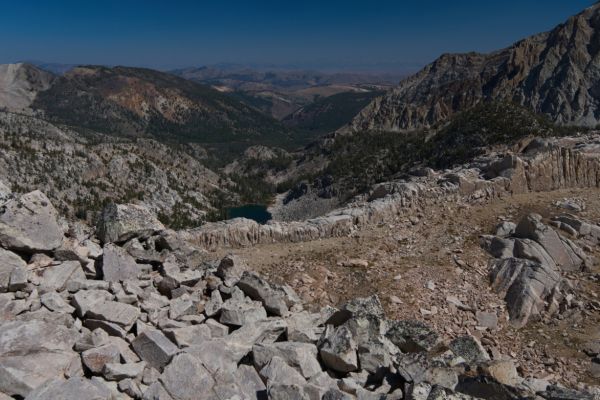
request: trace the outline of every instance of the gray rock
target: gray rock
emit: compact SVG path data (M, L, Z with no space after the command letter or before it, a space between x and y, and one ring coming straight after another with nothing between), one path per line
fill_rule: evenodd
M412 384L417 384L426 380L427 372L431 367L431 363L426 354L422 352L418 353L396 354L394 364L403 380Z
M247 324L236 330L225 338L228 344L243 347L250 351L253 345L259 343L267 344L276 342L286 330L287 326L284 320L280 318L268 318L251 324Z
M324 328L318 326L321 318L319 314L311 314L305 311L297 313L291 313L285 320L288 326L287 333L288 340L296 342L316 343L323 332Z
M240 365L234 374L234 378L235 380L247 396L249 396L251 400L255 400L262 399L266 393L266 387L255 368L248 365Z
M84 326L89 329L92 330L100 329L106 331L109 335L113 336L117 336L124 339L127 335L127 331L117 324L103 320L96 319L86 318L83 323Z
M193 356L200 361L205 368L214 376L224 373L233 373L236 371L238 362L250 352L251 348L241 346L233 342L229 342L223 339L214 339L210 340L205 340L196 345L191 346L183 349L184 352Z
M157 220L156 216L143 206L132 204L109 204L103 210L98 222L97 229L97 237L104 243L113 242L120 243L136 237L140 237L144 238L164 229L164 225Z
M112 301L104 301L95 304L93 307L86 312L86 316L89 318L101 320L116 324L127 331L133 326L140 314L139 308L130 305Z
M454 390L459 382L459 378L457 372L450 368L434 366L428 369L424 377L425 381L433 385L442 387L446 388L450 390Z
M491 360L487 352L475 337L467 335L465 336L459 337L450 342L449 347L455 355L461 357L469 363L476 363Z
M42 277L42 285L49 289L60 291L65 290L68 282L72 280L77 281L81 281L86 279L85 273L83 271L79 262L75 261L67 261L57 265L55 265L45 268Z
M209 372L198 359L186 353L182 353L174 357L172 362L166 367L160 378L160 381L166 390L174 400L201 400L211 398L212 387L214 386L215 382L213 378Z
M530 392L534 394L540 392L546 391L546 390L550 384L547 380L538 379L536 378L529 377L525 379L524 379L521 385L523 387Z
M137 399L142 398L143 394L137 382L131 379L127 378L122 380L118 382L118 390L121 392L126 394L132 398Z
M284 342L279 342L271 344L258 344L254 345L252 351L254 363L257 370L260 370L266 366L273 357L279 357L284 360L287 364L297 370L305 378L309 378L322 371L319 363L317 360L318 351L315 345L306 343Z
M111 390L100 382L79 377L74 377L66 380L53 379L46 382L27 395L26 400L47 400L51 399L70 400L112 400L113 396Z
M596 397L592 393L570 389L553 385L549 385L544 392L538 394L545 399L550 400L594 400Z
M525 238L533 240L540 244L547 252L551 256L555 263L565 270L572 271L579 269L583 262L578 256L568 249L557 233L550 227L541 222L541 216L534 214L530 214L522 219L517 226L515 232L515 236L521 238Z
M141 378L147 363L143 362L122 364L118 363L108 363L104 365L103 376L108 380L112 380L117 381L128 378L132 379L136 379Z
M341 326L337 328L326 330L324 339L320 347L320 355L324 365L332 370L345 373L355 371L358 369L357 345L350 330L345 326Z
M561 283L561 277L559 273L547 265L523 259L509 258L490 261L491 272L490 276L492 287L496 292L504 295L508 310L511 324L516 327L522 327L532 318L538 316L546 307L546 303Z
M498 324L498 315L494 312L487 312L477 311L475 316L477 321L478 326L479 326L491 329L496 329Z
M27 265L23 259L16 254L10 251L0 248L0 292L5 292L8 290L11 276L13 270L18 269L26 270Z
M0 206L2 205L12 198L13 194L11 190L4 182L0 181Z
M79 352L83 352L90 349L104 345L109 343L109 337L108 333L101 329L97 329L93 331L86 330L75 344L74 349Z
M179 347L187 347L200 344L204 341L211 339L212 336L210 327L205 324L198 325L194 325L180 328L169 329L164 331L165 335Z
M380 320L384 318L384 311L378 296L374 295L366 298L360 298L354 299L345 304L338 310L332 314L325 324L330 324L335 326L339 326L352 318L356 319L361 318L378 319Z
M267 314L261 302L245 299L241 301L233 298L231 298L224 303L221 310L220 322L227 325L241 326L259 321L267 318Z
M491 255L496 258L504 258L513 257L515 252L515 239L511 238L503 238L495 236L488 235L484 235L480 237L480 243L483 248Z
M275 289L267 282L255 273L246 271L242 275L237 285L247 296L254 300L260 301L268 312L277 316L283 316L287 314L288 310L288 305L286 302L285 294L283 291Z
M42 295L40 299L42 304L46 307L51 311L70 314L74 312L75 308L69 305L58 293L54 292L49 292Z
M122 248L110 243L104 245L103 250L102 262L101 266L103 278L105 281L114 282L129 280L135 280L141 272L141 269L132 257Z
M223 305L223 301L220 292L217 290L213 290L211 294L210 300L205 304L205 313L207 317L212 317L220 313L221 309Z
M16 395L24 397L43 383L54 378L62 378L64 374L80 361L79 355L72 350L73 346L79 335L76 331L59 324L33 320L31 321L13 321L0 324L0 375L0 392L13 396Z
M358 350L358 358L361 369L375 375L392 366L391 352L389 346L381 340L373 340L367 343L360 344ZM397 348L395 352L398 352Z
M215 320L213 319L209 319L203 324L206 326L210 329L211 337L216 338L221 337L225 337L229 332L229 328L225 325L221 324Z
M485 373L493 378L501 384L515 387L520 384L523 380L518 374L517 369L515 363L511 360L495 360L485 364L482 368Z
M231 287L235 285L240 279L245 270L248 268L246 264L243 259L238 256L234 255L226 255L220 262L216 272L216 275L222 279L225 285Z
M114 345L118 347L120 352L122 361L126 363L136 363L140 361L140 358L136 354L131 348L128 341L116 336L109 336L109 342Z
M169 311L169 318L176 320L183 316L187 315L196 314L197 309L193 301L186 295L174 299L170 302Z
M83 363L91 373L97 375L101 373L107 363L118 363L120 360L120 352L117 346L111 344L107 344L84 351L81 356Z
M34 191L15 199L10 200L4 204L0 213L0 245L7 249L31 253L49 251L56 249L63 243L63 232L58 223L56 210L45 195L39 191Z
M389 328L385 335L386 337L403 352L414 352L429 351L433 349L438 342L439 338L436 332L429 326L419 321L413 320L405 320L403 321L388 321Z
M158 382L153 382L144 392L142 398L144 400L174 400L171 396L166 390L162 384Z
M14 268L10 275L9 285L8 290L14 292L24 290L27 286L28 281L27 274L27 270L23 268Z
M96 260L102 256L102 247L94 241L90 239L87 239L82 242L83 246L87 248L88 252L88 256L92 259Z
M298 385L302 386L306 384L306 381L300 373L295 369L289 366L282 358L275 356L270 360L268 364L259 371L259 375L267 382L267 387L271 384L292 385Z
M496 226L495 231L495 235L504 238L510 236L515 232L516 228L516 224L512 222L506 221L502 222Z
M136 353L143 361L147 362L148 366L160 370L180 351L175 344L174 344L165 336L161 332L153 330L149 330L141 333L132 341L132 346Z
M583 344L582 347L582 351L587 355L591 357L594 357L600 355L600 338L599 340L595 340L589 341Z
M559 270L559 267L544 247L535 241L530 239L516 239L514 245L514 257L530 260L544 265L553 270Z
M112 300L113 296L111 293L105 290L81 290L74 294L71 301L77 312L77 315L81 318L85 316L87 312L93 308L98 304L103 302Z

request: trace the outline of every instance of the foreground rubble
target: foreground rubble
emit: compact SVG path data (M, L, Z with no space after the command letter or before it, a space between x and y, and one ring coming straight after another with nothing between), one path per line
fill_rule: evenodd
M61 224L52 206L38 191L24 196L7 195L0 220L2 236L0 255L0 393L16 398L37 399L380 399L516 398L541 396L547 399L593 399L599 390L575 391L555 386L546 381L520 377L513 359L495 356L477 337L465 334L447 342L427 324L413 320L389 321L377 296L354 299L338 308L326 307L317 312L306 311L291 287L269 283L253 272L236 255L212 262L204 250L192 247L174 232L163 229L134 206L119 206L119 213L105 212L111 234L98 241L85 226ZM11 228L36 226L38 219L45 225L28 236L28 230Z

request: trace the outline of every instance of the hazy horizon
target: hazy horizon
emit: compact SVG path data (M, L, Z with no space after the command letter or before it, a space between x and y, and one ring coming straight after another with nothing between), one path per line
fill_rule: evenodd
M161 2L157 1L132 1L122 4L113 0L95 4L63 0L59 1L39 1L34 4L13 3L6 5L0 18L0 33L4 38L0 48L0 64L27 61L63 64L92 64L138 66L165 70L205 65L234 64L261 69L297 69L330 72L361 72L394 73L413 72L445 52L491 51L504 47L526 36L548 30L595 2L590 0L548 1L541 4L534 1L477 2L465 0L453 2L432 1L427 3L413 1L397 2L385 1L369 6L357 1L304 2L292 5L268 1L246 2L234 1L204 4L190 1Z

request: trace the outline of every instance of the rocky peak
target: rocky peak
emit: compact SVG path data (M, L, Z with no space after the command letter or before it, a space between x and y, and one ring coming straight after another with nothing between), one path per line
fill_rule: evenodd
M600 67L598 33L600 29L600 4L595 4L549 32L538 34L522 40L505 49L488 54L469 53L465 54L445 54L413 76L401 82L399 86L371 103L357 115L349 126L342 128L341 133L366 130L385 131L408 131L421 128L432 128L445 121L456 113L467 109L482 101L494 99L512 101L528 107L537 113L545 114L556 123L595 127L600 121L600 89L597 84Z

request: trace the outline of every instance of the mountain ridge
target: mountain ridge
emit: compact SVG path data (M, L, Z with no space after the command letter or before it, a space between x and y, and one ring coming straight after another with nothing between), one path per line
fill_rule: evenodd
M469 108L482 101L493 99L513 101L534 111L548 116L556 123L563 125L596 126L600 121L600 86L597 82L600 75L600 5L597 3L551 30L525 38L504 49L486 54L474 53L444 54L416 74L404 80L396 87L383 96L374 100L357 115L350 124L338 131L344 133L364 130L402 132L425 128L434 128L448 120L454 114Z

